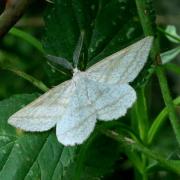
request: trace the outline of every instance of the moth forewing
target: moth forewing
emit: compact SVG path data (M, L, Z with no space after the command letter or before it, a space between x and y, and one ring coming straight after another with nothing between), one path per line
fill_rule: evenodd
M14 114L8 119L8 123L18 128L20 128L26 131L45 131L51 129L57 122L57 121L61 119L63 112L65 109L64 105L66 104L65 102L70 94L70 89L71 81L66 81L61 84L49 90L49 91L42 95L31 103L18 111Z
M113 54L100 61L88 69L87 72L91 78L95 81L107 83L112 84L121 83L121 84L130 82L134 80L143 67L147 59L151 46L153 39L153 37L149 36L133 44L128 47Z

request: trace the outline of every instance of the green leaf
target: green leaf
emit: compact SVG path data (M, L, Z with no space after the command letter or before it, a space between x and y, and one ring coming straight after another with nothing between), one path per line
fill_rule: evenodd
M119 145L117 141L113 141L105 136L100 134L98 134L99 135L90 140L90 144L88 141L82 145L81 144L80 150L76 159L73 164L68 170L67 175L64 180L92 180L101 179L102 177L113 173L113 172L116 168L115 164L118 160L119 159L121 150Z
M148 132L148 144L151 144L157 132L159 132L159 129L162 125L166 119L168 115L168 110L166 106L158 115L155 119L150 128ZM179 105L180 103L180 97L177 97L173 102L175 106Z
M108 174L113 172L115 167L115 162L119 159L120 153L120 149L117 147L119 146L117 142L112 141L110 138L105 138L107 137L101 135L96 138L86 152L86 156L84 162L84 169L82 175L82 176L84 180L89 179L89 180L93 178L91 177L99 177L104 176ZM108 145L108 146L105 145L109 144Z
M134 1L128 0L114 0L110 1L106 0L94 0L90 1L76 0L55 0L55 3L47 9L46 13L44 18L46 26L46 32L43 41L43 46L47 54L51 54L65 58L72 63L73 55L81 31L85 32L84 44L80 58L79 63L79 69L84 70L88 67L108 56L126 47L132 43L138 41L142 35L142 30L138 20L137 19L137 14L136 7ZM58 72L56 67L52 72L48 66L47 66L46 70L50 80L51 85L55 85L65 80L69 79L73 75L69 72L63 73L66 70L62 69ZM140 76L140 81L145 79L150 73L144 73ZM152 62L150 60L147 66L148 68Z
M78 24L73 12L74 12L73 6L71 0L64 0L60 1L56 0L52 8L48 11L46 17L45 15L46 29L46 33L47 33L44 39L44 47L47 53L62 57L72 61L72 54L78 38L79 29Z
M180 66L177 64L169 63L165 65L165 68L170 71L177 74L178 75L180 75Z
M8 125L7 121L10 116L19 109L26 105L28 103L35 99L38 96L35 94L28 95L27 93L23 95L17 95L10 98L6 100L0 102L0 139L0 179L7 180L11 179L16 180L27 180L34 179L51 180L62 179L63 176L65 176L66 168L70 165L74 158L76 147L65 147L60 144L57 140L54 131L50 131L42 133L26 133L9 125Z
M116 40L116 47L121 45L122 47L122 40L125 36L128 39L133 36L131 33L136 30L135 29L125 25L130 21L128 20L132 20L133 13L129 11L130 7L132 10L134 5L131 1L127 0L127 1L122 0L118 1L119 0L114 0L107 3L102 2L104 1L99 1L98 11L97 14L96 18L94 22L90 43L88 51L89 57L89 59L91 59L98 54L110 43L112 39ZM126 32L122 33L122 28L123 30L124 26L126 26ZM119 41L119 45L118 45L117 41ZM136 23L131 22L134 24Z
M177 34L176 27L172 25L168 25L166 28L165 32L167 33L166 36L171 42L178 43L179 45L180 41L180 35Z
M93 64L105 57L121 49L129 44L135 38L141 36L142 32L138 21L133 17L137 16L135 8L134 2L127 0L122 0L104 1L100 0L96 1L70 0L56 0L52 8L47 11L45 16L46 28L46 34L43 41L44 47L47 53L62 57L67 59L72 62L73 53L75 49L81 31L85 31L84 50L84 56L81 56L81 60L83 63L83 68L87 64Z
M127 22L121 26L121 27L104 46L104 47L100 49L96 56L95 55L90 61L89 59L88 67L99 61L108 56L128 46L132 42L134 38L137 38L137 36L141 31L140 27L139 26L138 22L136 22L130 18ZM90 56L92 56L94 55L91 55L91 52L89 52ZM91 51L91 49L88 50ZM98 51L97 49L96 51ZM103 27L102 28L103 30Z
M160 54L162 62L162 64L165 64L171 62L180 52L180 46L179 46L175 48L167 51Z

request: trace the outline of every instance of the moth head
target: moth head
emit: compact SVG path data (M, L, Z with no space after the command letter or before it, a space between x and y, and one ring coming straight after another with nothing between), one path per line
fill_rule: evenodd
M81 71L77 68L74 68L73 71L73 76L74 76L80 72Z
M77 80L81 79L84 74L84 72L79 70L80 69L74 68L73 71L73 78L71 78L75 81L79 81Z

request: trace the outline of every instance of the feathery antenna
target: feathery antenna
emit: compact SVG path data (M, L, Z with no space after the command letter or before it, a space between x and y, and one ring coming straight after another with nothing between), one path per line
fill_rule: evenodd
M74 67L77 68L79 62L79 58L81 53L82 48L84 39L84 33L85 35L84 31L81 31L79 39L73 54L73 59Z
M52 55L47 55L46 58L50 61L52 62L60 65L67 69L72 70L73 70L73 67L71 63L66 59L61 57L57 57Z

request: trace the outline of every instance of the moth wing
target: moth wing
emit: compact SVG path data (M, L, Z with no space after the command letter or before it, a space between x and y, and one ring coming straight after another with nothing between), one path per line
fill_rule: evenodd
M80 144L86 140L94 129L96 121L96 112L89 99L87 92L86 83L83 79L84 78L80 78L79 81L75 82L74 85L76 87L71 98L70 102L71 102L63 116L61 120L62 121L58 121L56 129L56 133L58 140L58 141L67 146L67 145L71 145Z
M56 124L58 120L60 120L64 111L69 100L69 94L71 90L71 81L65 81L65 82L53 88L41 96L31 103L20 110L14 114L9 118L8 123L18 128L22 129L26 131L43 131L51 129Z
M110 56L107 57L101 61L92 66L86 71L91 79L95 81L113 84L118 83L127 83L133 81L136 77L143 67L147 59L151 46L153 38L153 37L149 36L133 44L126 48L115 53Z
M126 114L128 108L132 106L136 99L136 94L134 90L130 85L126 84L119 84L111 85L94 81L89 81L88 86L88 92L90 99L96 110L97 114L97 119L105 121L114 120L112 119L117 119L122 116Z

